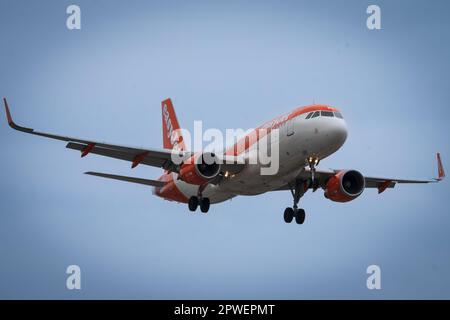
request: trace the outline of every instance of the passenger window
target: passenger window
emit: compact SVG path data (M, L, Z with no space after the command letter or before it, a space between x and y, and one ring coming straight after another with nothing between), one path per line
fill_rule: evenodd
M318 117L320 113L318 112L320 111L315 111L313 115L310 117L313 118Z
M321 111L321 115L323 116L330 117L334 117L333 112L329 111Z
M335 116L338 118L343 119L343 117L341 113L339 112L335 112Z
M314 112L310 112L306 117L306 119L312 118L310 117L312 116Z

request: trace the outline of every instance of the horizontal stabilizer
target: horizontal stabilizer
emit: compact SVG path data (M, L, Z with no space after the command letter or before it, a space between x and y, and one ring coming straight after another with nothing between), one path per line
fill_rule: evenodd
M145 179L133 177L109 174L96 172L85 172L85 174L95 176L112 179L124 181L134 183L140 184L157 187L163 187L165 183L161 181L155 180Z

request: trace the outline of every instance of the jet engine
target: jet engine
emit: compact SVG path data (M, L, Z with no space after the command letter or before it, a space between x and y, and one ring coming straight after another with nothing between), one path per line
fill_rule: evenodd
M210 152L205 152L194 155L186 161L182 165L180 169L179 174L180 179L188 183L198 185L202 185L210 181L216 177L220 173L221 169L221 165L218 158L214 153Z
M326 198L336 202L347 202L355 199L364 192L365 184L365 180L362 174L355 170L342 170L333 176L327 181L324 194Z

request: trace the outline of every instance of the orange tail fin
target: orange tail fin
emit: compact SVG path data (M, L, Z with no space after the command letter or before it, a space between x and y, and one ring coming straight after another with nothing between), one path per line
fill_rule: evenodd
M162 101L162 117L163 139L163 148L168 149L185 150L185 146L181 132L181 129L178 122L172 102L170 98Z

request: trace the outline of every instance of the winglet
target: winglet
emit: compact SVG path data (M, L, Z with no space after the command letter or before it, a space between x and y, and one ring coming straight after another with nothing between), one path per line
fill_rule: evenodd
M445 178L445 174L441 159L440 154L441 153L437 153L436 155L437 159L438 169L438 177L439 178L435 179L439 181L444 179Z
M4 105L5 107L6 113L8 124L12 127L14 124L9 108L6 98L3 98Z
M20 126L14 123L11 114L6 98L3 98L7 119L9 126L14 129L20 131L30 133L34 131L33 129Z

